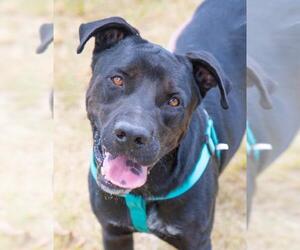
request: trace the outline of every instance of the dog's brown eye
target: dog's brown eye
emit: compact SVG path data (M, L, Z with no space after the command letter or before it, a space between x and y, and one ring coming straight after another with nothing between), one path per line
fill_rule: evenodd
M173 98L169 99L168 104L169 105L173 107L175 107L179 106L180 102L180 100L176 97L171 97Z
M111 77L112 82L117 86L123 86L124 81L122 77L120 76L115 76Z

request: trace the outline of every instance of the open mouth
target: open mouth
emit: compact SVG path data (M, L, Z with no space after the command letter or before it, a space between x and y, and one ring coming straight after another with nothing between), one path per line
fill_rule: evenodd
M114 156L108 152L105 152L104 157L103 165L101 169L101 173L104 178L109 181L113 184L119 187L127 189L134 189L140 187L146 183L147 177L147 166L140 165L137 163L122 155Z
M99 140L96 141L99 142L94 144L94 151L98 170L97 181L105 191L107 191L110 193L127 193L134 189L138 188L142 186L146 183L149 170L149 166L145 166L138 163L128 157L124 155L114 155L108 152L105 147L101 146Z

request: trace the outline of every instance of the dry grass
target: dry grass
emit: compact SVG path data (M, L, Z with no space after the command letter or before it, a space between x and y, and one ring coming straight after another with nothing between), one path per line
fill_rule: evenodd
M43 16L29 14L18 10L16 1L1 2L0 15L1 30L0 35L0 48L1 58L0 62L1 72L0 97L0 153L1 157L0 172L0 248L13 250L32 249L49 249L52 241L52 221L53 217L52 206L52 168L53 164L52 155L52 124L48 101L49 89L52 82L52 70L53 60L50 52L42 56L35 55L35 50L39 42L37 32L40 24L46 21L46 8L42 9Z
M300 184L299 180L300 174L300 170L299 166L300 162L299 154L300 150L300 133L290 147L282 156L257 179L257 191L254 198L253 205L253 211L250 225L247 237L247 244L250 250L263 249L281 250L286 249L295 250L299 249L300 240L299 237L300 213L300 198L299 194L300 190Z

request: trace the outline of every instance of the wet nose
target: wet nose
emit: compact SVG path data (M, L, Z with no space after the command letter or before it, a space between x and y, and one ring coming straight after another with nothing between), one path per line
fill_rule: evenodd
M150 141L151 137L151 132L147 129L141 126L136 125L128 123L129 122L117 122L114 129L115 138L118 143L136 146L140 146L145 145Z

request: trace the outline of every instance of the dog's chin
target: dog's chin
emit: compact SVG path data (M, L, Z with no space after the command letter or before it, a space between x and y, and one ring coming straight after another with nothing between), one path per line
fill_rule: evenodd
M127 194L132 190L130 189L125 189L113 184L109 181L107 180L102 176L99 178L98 176L97 182L98 186L105 192L112 195L123 196Z

